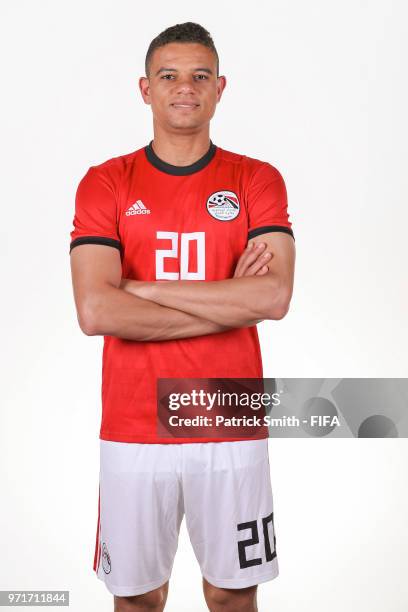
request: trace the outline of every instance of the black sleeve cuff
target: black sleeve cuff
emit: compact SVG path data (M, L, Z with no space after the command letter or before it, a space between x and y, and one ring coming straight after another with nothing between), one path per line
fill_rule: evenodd
M70 246L70 254L74 247L84 244L97 244L109 246L116 248L120 251L122 251L122 246L119 240L114 239L106 237L92 236L85 236L74 239L71 243Z
M289 234L295 240L293 232L290 228L283 226L273 225L275 226L265 226L253 229L254 230L249 231L248 236L248 240L265 233L276 232L283 232Z

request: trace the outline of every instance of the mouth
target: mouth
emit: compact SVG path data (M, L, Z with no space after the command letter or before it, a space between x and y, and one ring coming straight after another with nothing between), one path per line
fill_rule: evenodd
M183 110L193 110L199 107L199 104L191 103L185 103L187 104L179 103L174 103L169 106L171 106L176 109Z

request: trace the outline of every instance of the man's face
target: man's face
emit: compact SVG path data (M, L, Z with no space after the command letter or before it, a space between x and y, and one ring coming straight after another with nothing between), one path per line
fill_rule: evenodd
M220 99L227 80L222 76L217 78L217 62L216 57L212 50L199 43L170 43L155 50L151 58L149 78L143 77L139 79L139 86L145 103L151 105L155 124L159 124L162 128L171 132L195 133L207 125L215 112L216 105Z

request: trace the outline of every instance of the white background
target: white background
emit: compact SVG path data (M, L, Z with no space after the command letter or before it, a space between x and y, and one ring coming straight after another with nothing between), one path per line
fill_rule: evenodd
M152 138L151 109L143 104L137 86L149 42L167 26L190 20L203 24L213 36L228 83L212 124L211 139L222 148L268 161L279 169L286 181L297 250L296 284L290 312L284 320L260 326L266 377L406 377L408 339L406 266L407 172L406 4L402 1L243 1L208 3L174 2L1 0L1 228L3 307L0 454L0 589L70 589L72 611L112 611L112 597L91 570L97 519L98 445L102 338L83 336L77 324L72 295L68 252L76 185L89 166L142 147ZM406 440L307 440L270 440L280 577L259 587L259 611L403 612L408 607L407 448ZM177 612L206 610L201 590L201 576L183 524L166 609Z

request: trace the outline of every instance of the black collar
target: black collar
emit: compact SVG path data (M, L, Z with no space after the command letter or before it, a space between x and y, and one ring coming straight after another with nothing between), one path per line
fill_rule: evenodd
M217 147L210 141L210 146L207 152L199 159L192 164L185 166L178 166L167 163L158 157L154 151L152 145L153 140L146 146L144 148L147 158L151 164L160 170L168 174L179 176L183 176L192 174L202 169L210 163L216 152Z

